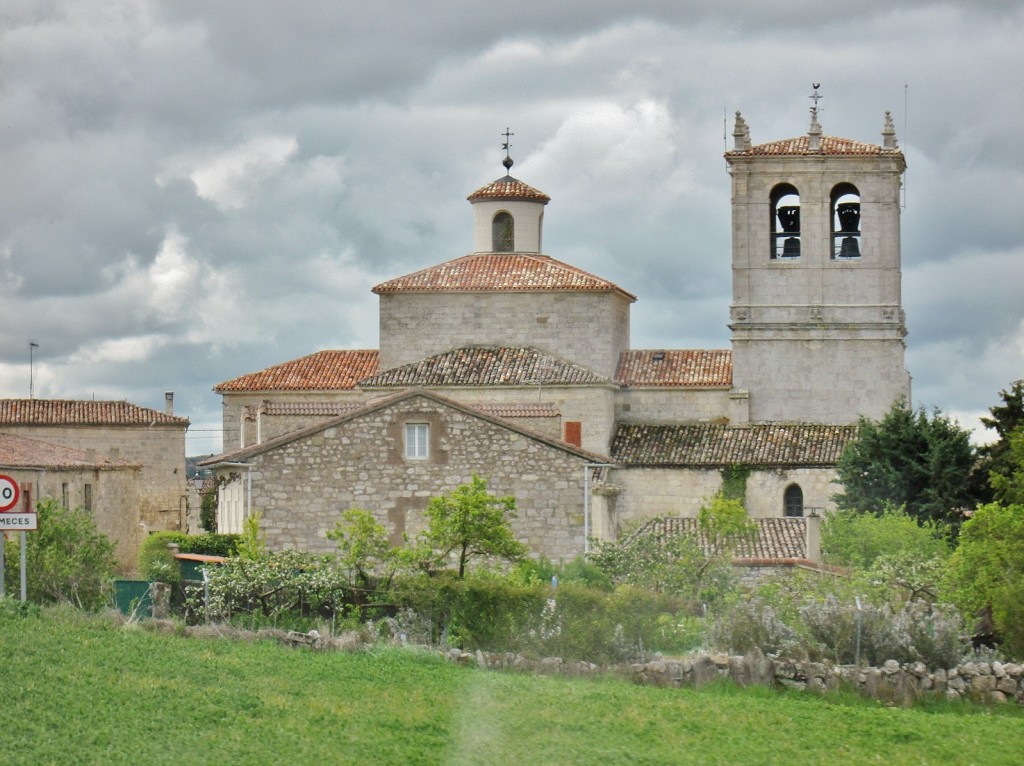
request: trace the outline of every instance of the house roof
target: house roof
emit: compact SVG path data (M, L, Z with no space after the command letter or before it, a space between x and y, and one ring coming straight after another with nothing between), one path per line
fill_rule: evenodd
M757 528L757 539L741 541L734 551L734 559L807 559L806 532L806 519L802 517L751 518ZM712 550L713 544L702 531L698 518L660 517L650 519L631 535L631 539L648 535L655 535L662 539L683 536L692 538L704 550Z
M14 469L26 469L63 470L84 469L91 470L140 468L139 464L124 460L90 455L83 451L47 442L8 433L0 433L0 467Z
M72 425L137 426L170 425L187 427L190 423L187 418L169 415L164 412L132 404L124 401L66 400L42 399L1 399L0 404L0 426L63 426Z
M781 466L831 466L836 464L845 446L856 437L857 427L848 425L790 424L759 424L733 427L713 424L679 425L637 425L619 424L614 437L611 452L614 460L624 465L637 466L718 467L730 465Z
M414 388L394 395L380 398L354 411L268 440L259 444L214 456L200 462L200 466L214 467L219 464L243 462L263 453L295 441L367 416L385 408L416 397L421 397L522 435L591 462L606 463L611 461L607 456L591 452L520 426L511 421L501 419L476 408L452 400L421 388Z
M624 385L636 387L730 387L732 383L732 352L728 350L652 350L625 350L620 356L615 380Z
M748 149L739 149L726 152L726 157L757 156L775 155L782 156L823 155L840 156L844 155L859 156L888 154L892 155L900 154L899 149L884 149L879 145L838 137L824 135L820 136L820 151L811 151L809 136L805 134L794 138L780 140L752 146Z
M603 384L609 381L584 368L529 347L464 347L435 355L421 361L384 371L360 381L360 387L418 386L502 386Z
M526 253L474 253L381 283L373 288L373 293L384 294L407 292L490 292L500 291L523 292L560 291L593 292L616 292L635 302L636 297L609 281L545 255Z
M476 190L466 198L471 202L486 200L523 200L534 201L546 204L550 201L550 197L544 193L513 177L506 175Z
M378 371L380 353L376 350L325 350L276 365L217 384L213 389L216 393L295 390L352 390L358 380Z

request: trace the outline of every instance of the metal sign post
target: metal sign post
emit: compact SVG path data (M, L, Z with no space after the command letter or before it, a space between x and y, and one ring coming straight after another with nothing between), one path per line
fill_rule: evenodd
M0 541L0 597L5 596L4 571L5 567L4 552L7 531L20 531L20 594L22 603L27 601L27 544L26 531L37 530L37 515L32 506L32 484L25 484L20 486L12 477L0 474L0 532L4 533ZM23 509L18 509L19 502L23 505Z

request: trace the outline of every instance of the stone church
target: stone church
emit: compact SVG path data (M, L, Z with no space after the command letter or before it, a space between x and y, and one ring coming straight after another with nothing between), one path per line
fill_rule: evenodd
M860 416L881 417L899 397L909 398L910 379L904 364L905 323L901 302L899 194L905 163L887 113L879 145L825 135L813 107L809 131L795 138L753 145L748 125L737 112L733 148L725 154L732 182L732 275L731 349L633 349L630 344L630 310L637 297L616 284L543 253L543 231L548 195L511 176L512 161L505 151L505 175L470 194L473 245L471 253L379 284L379 350L325 350L220 383L213 389L223 397L225 453L207 461L220 483L219 528L236 532L245 516L260 511L270 547L332 551L325 535L347 507L372 510L397 542L420 529L427 500L481 474L495 493L517 497L516 534L535 554L568 559L648 517L690 518L727 482L742 492L751 518L805 524L832 507L836 463Z

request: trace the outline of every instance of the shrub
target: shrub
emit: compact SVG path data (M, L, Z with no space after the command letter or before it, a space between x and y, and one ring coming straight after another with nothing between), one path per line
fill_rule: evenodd
M187 537L179 543L181 553L187 553L226 557L237 555L237 548L242 536L235 534L205 533L207 534L185 536Z
M801 642L796 632L782 620L773 605L756 596L748 599L737 599L713 616L708 633L712 647L722 651L744 654L758 648L766 654L781 654L795 657L801 654Z
M140 547L138 562L139 573L143 579L174 584L180 582L180 568L167 545L176 544L180 547L188 544L189 536L183 533L174 531L160 531L149 534Z
M96 529L95 521L92 515L81 509L67 509L54 499L37 503L38 529L26 535L26 555L27 595L34 602L67 602L83 609L96 610L108 603L110 583L115 569L114 543ZM6 583L19 583L20 557L18 543L11 540L6 547Z

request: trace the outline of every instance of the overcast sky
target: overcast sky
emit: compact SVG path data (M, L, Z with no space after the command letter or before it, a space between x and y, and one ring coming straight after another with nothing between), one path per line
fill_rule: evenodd
M29 342L34 340L34 392L37 397L119 399L162 409L164 390L176 392L176 413L190 417L189 455L220 451L220 400L210 389L220 381L325 348L377 348L376 283L465 254L471 249L470 192L503 174L500 133L511 127L515 176L552 196L545 217L545 252L617 283L640 298L632 312L632 347L727 348L730 293L730 185L722 155L735 110L742 110L755 144L800 135L808 130L811 82L821 82L821 122L826 133L880 144L884 111L891 110L909 166L903 215L903 290L914 404L940 408L970 426L1024 370L1024 2L861 1L856 3L633 0L627 2L473 1L21 0L0 5L0 397L29 394Z

